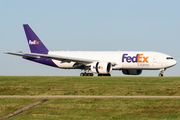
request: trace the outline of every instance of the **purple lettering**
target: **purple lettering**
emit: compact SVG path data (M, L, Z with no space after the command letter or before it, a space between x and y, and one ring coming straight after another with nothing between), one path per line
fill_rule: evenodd
M126 59L126 60L129 64L131 61L131 57L129 55Z
M125 56L129 54L123 54L122 58L122 62L124 62L124 59L128 57Z
M132 56L128 56L128 54L123 54L122 58L122 62L126 62L125 61L129 63L131 62L136 63L138 62L138 58L139 54L138 54L135 56L130 57Z
M138 61L137 60L138 54L137 56L133 56L132 59L133 64L134 63Z

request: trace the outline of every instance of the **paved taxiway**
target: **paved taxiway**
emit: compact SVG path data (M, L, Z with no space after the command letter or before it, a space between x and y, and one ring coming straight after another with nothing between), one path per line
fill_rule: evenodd
M0 98L180 98L180 96L89 96L73 95L0 95Z

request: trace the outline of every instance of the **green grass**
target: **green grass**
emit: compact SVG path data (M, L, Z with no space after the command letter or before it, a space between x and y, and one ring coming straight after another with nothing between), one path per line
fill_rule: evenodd
M28 98L30 99L24 98L0 98L0 117L1 117L8 114L13 112L28 105L41 99L42 98L32 98L34 99Z
M28 77L30 76L24 77L12 77L0 76L0 95L129 95L143 95L141 96L145 95L172 96L176 96L180 95L180 77Z
M83 120L86 119L91 120L108 119L134 119L132 120L141 119L165 119L163 120L172 119L180 119L180 100L178 99L158 98L154 99L150 98L146 99L147 98L130 98L132 99L126 98L52 98L52 99L35 107L28 110L9 119L15 120L14 119L20 120L22 119L26 120L27 119L55 119L57 120L62 119L66 120L79 119ZM35 98L25 98L27 99L21 98L22 99L16 98L5 98L1 99L0 97L0 117L29 104L33 102L39 100ZM8 106L6 103L9 102Z
M31 77L27 76L15 76L17 77L0 76L0 95L113 95L142 96L146 95L163 96L180 96L180 77L39 77L35 76ZM62 119L66 120L79 119L83 120L86 119L92 120L107 119L123 119L127 120L132 119L143 119L147 120L152 119L162 119L166 120L173 119L180 119L180 99L176 98L49 98L50 100L46 102L27 110L20 114L9 119L23 120L30 119L40 120L38 119L55 119L57 120ZM8 114L14 112L14 111L41 99L42 98L0 98L0 117Z

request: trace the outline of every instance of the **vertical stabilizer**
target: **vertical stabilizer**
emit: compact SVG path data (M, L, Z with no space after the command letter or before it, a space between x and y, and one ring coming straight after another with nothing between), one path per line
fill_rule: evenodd
M36 53L47 54L49 50L46 48L46 47L41 41L38 37L30 27L28 24L24 24L23 26L24 28L28 43L29 47L31 51L31 53Z

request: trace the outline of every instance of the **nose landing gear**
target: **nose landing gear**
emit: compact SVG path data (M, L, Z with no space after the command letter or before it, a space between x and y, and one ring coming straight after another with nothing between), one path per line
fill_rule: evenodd
M161 73L160 72L159 77L163 77L163 74Z
M167 68L162 68L164 69L160 69L160 72L158 76L161 77L163 77L163 74L166 69Z

